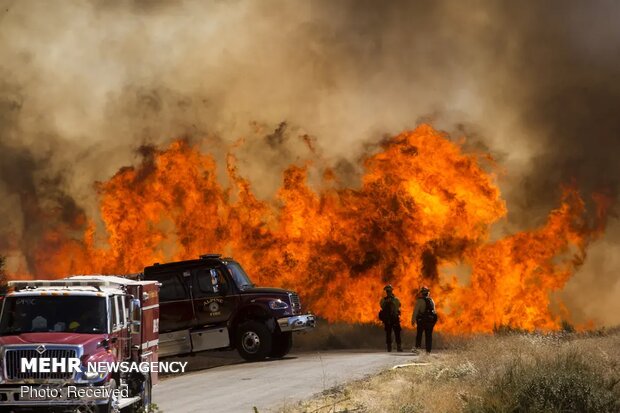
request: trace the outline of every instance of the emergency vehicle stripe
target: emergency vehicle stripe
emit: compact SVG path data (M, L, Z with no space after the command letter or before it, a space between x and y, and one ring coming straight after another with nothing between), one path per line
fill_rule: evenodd
M157 339L155 340L149 341L142 344L141 348L144 349L154 346L158 345L159 340Z
M159 304L157 304L148 306L142 308L142 310L147 310L155 308L158 308L159 306Z

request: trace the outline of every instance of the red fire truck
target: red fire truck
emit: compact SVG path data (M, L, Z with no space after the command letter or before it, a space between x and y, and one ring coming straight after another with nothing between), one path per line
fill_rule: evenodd
M59 280L17 281L9 282L9 292L3 299L0 323L0 411L78 411L82 412L149 411L151 404L151 390L157 379L157 373L136 371L96 372L86 368L89 364L125 362L139 364L158 362L157 348L159 336L159 314L158 283L154 281L139 281L117 276L77 276ZM44 368L36 372L23 370L23 359L33 363L44 360L80 359L81 367L78 371L46 372ZM69 389L78 389L81 397L72 396Z

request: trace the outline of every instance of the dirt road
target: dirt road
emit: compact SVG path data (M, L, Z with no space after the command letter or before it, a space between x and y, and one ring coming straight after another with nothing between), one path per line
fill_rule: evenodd
M254 405L260 413L271 411L284 404L290 404L350 380L358 379L386 368L412 361L415 357L408 353L330 351L295 354L284 359L257 363L244 363L230 355L219 361L211 356L207 359L199 357L190 360L190 366L222 364L227 364L183 375L165 378L154 389L154 401L164 413L185 412L236 413L252 413Z

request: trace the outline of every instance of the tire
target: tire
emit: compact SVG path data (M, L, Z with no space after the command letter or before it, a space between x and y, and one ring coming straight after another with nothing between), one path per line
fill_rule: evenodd
M151 374L146 372L146 378L143 384L143 389L141 393L141 402L137 404L141 405L141 411L147 413L151 412L152 404L152 389Z
M139 393L134 395L140 395L141 399L140 401L135 403L126 409L130 413L147 413L151 412L152 402L152 386L151 377L150 373L146 373L146 377L142 384L141 389Z
M272 347L272 334L264 323L252 320L251 321L247 321L240 325L239 328L236 340L236 347L241 357L248 361L258 361L263 360L270 354Z
M293 345L292 332L285 332L273 336L272 348L270 355L271 358L282 358L286 356L290 351Z

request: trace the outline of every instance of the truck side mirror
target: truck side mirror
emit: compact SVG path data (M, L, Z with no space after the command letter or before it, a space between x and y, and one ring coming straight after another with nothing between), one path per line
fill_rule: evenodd
M209 273L210 273L211 282L214 293L218 293L222 295L226 295L228 291L228 287L225 278L220 276L216 269L210 269Z
M130 302L130 313L131 317L130 324L130 332L133 334L139 334L141 325L141 304L139 299L132 299Z
M98 344L101 346L105 348L105 349L109 349L111 344L113 344L117 342L117 337L109 337L104 339Z

